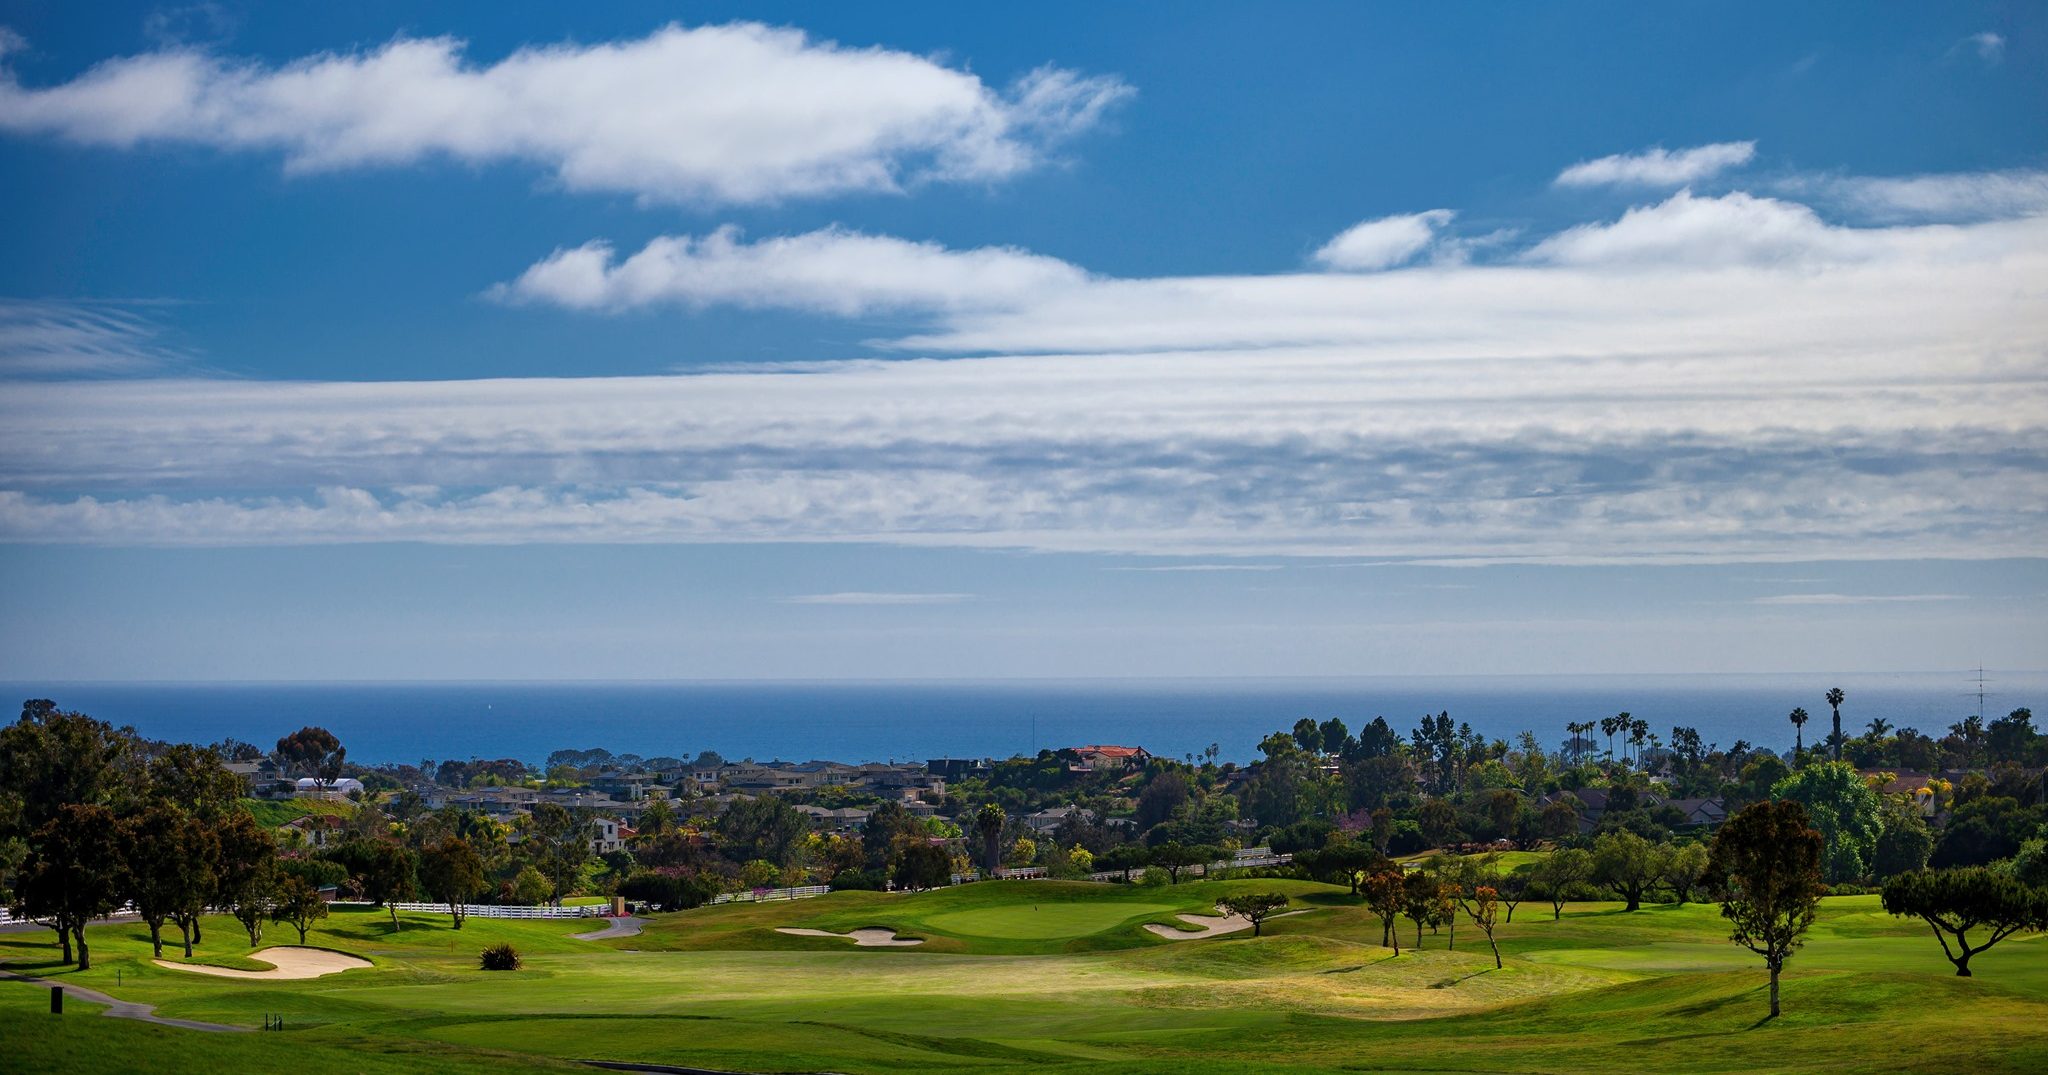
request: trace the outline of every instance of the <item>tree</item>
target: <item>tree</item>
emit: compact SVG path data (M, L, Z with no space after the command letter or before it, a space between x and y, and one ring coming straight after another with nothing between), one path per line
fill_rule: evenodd
M1395 926L1395 919L1403 907L1405 898L1405 875L1401 867L1388 861L1367 876L1361 887L1366 897L1367 904L1381 919L1383 927L1383 946L1392 947L1397 957L1399 953L1398 932Z
M734 799L719 816L716 829L727 855L735 861L766 860L780 866L788 864L792 850L809 829L808 821L800 811L779 796L766 795L750 799Z
M121 851L112 811L101 805L70 803L62 805L29 839L29 852L16 893L16 909L25 916L50 921L64 940L65 961L71 962L74 942L78 970L89 970L91 965L85 925L112 912L118 904L123 871Z
M1590 882L1594 875L1594 859L1588 851L1576 848L1566 848L1553 853L1543 862L1536 867L1536 882L1546 900L1552 904L1554 921L1561 918L1561 908L1580 887Z
M1840 708L1845 699L1845 693L1837 686L1826 691L1825 700L1832 710L1832 731L1830 742L1832 753L1831 760L1841 762L1841 747L1844 739L1841 720Z
M984 867L992 877L1000 865L1001 851L1001 838L1007 819L1004 810L993 802L982 805L974 816L974 829L983 842Z
M1289 901L1285 894L1274 892L1255 892L1230 896L1220 901L1219 906L1228 914L1244 918L1253 926L1255 938L1260 936L1263 921L1285 908Z
M279 878L271 910L272 921L286 923L295 927L302 945L313 922L327 917L329 912L327 902L316 887L304 877L294 874L282 874Z
M1705 875L1709 858L1707 849L1699 843L1687 843L1670 849L1663 857L1661 880L1673 893L1679 906L1687 903Z
M911 842L903 848L894 875L894 880L899 887L911 889L937 889L945 886L951 881L951 858L944 847L928 841Z
M1442 893L1438 881L1426 873L1418 870L1406 874L1403 879L1402 912L1407 915L1416 926L1416 949L1422 946L1422 930L1425 925L1435 927L1439 923L1442 906Z
M1293 861L1315 876L1327 879L1336 879L1348 885L1353 896L1358 895L1364 878L1386 859L1372 846L1341 839L1321 849L1297 853Z
M1798 765L1803 757L1803 726L1810 719L1808 712L1801 707L1796 707L1789 713L1789 719L1795 728L1795 751L1794 764Z
M1869 872L1881 880L1926 867L1934 845L1932 833L1917 811L1909 807L1886 807L1882 830L1873 849Z
M523 847L530 861L551 883L551 899L557 904L567 895L591 854L589 817L554 803L538 803L523 820ZM775 800L783 808L795 813L788 804Z
M1454 841L1462 835L1458 829L1456 809L1446 800L1434 797L1425 801L1418 811L1417 820L1424 839L1433 847L1442 847Z
M1470 895L1459 895L1459 905L1483 932L1487 939L1496 963L1496 969L1501 969L1503 965L1494 935L1498 903L1498 891L1489 885L1482 884L1474 887Z
M305 771L325 781L333 781L339 778L345 760L346 750L337 737L323 727L307 726L279 740L276 745L276 753L287 767Z
M268 915L275 882L276 849L273 838L246 811L238 811L214 829L213 906L228 909L243 925L253 945L260 941L263 922Z
M1112 847L1096 858L1094 864L1099 869L1105 871L1121 871L1124 881L1129 882L1131 871L1149 864L1151 860L1151 850L1140 844L1128 843Z
M896 857L899 843L918 836L923 832L919 823L899 801L888 800L874 808L862 830L863 847L867 869L882 872L890 869Z
M119 822L122 868L121 889L149 928L155 958L163 956L162 929L166 921L197 900L203 901L209 893L212 880L204 854L204 834L197 834L198 822L169 801L158 801Z
M417 859L412 851L399 844L379 841L372 845L360 879L366 895L375 903L387 906L394 931L401 929L395 904L414 894L417 881Z
M549 891L549 882L541 872L529 864L521 867L511 883L511 894L514 900L521 904L528 905L538 904L547 898Z
M70 805L118 805L125 796L124 775L131 768L125 764L135 744L132 734L80 713L59 711L52 701L36 699L25 702L19 721L0 730L0 836L30 837Z
M1942 946L1945 955L1957 969L1957 976L1970 977L1969 959L2022 930L2048 930L2048 889L2026 885L2008 875L1979 866L1944 870L1915 870L1890 879L1882 889L1882 905L1887 912L1899 916L1917 916L1927 922ZM1968 933L1980 927L1990 930L1982 945L1970 945Z
M153 799L172 803L202 821L219 821L235 809L243 793L242 778L224 768L221 757L212 750L177 743L150 760L147 770L148 788Z
M1847 762L1829 761L1804 768L1773 786L1772 797L1798 801L1805 807L1812 826L1821 833L1825 844L1823 875L1828 882L1849 881L1864 876L1882 828L1882 800Z
M1770 976L1770 1017L1780 1015L1779 977L1783 967L1812 922L1824 888L1821 873L1823 837L1809 825L1805 808L1795 801L1776 801L1749 806L1722 825L1713 842L1707 869L1708 882L1722 901L1721 914L1732 923L1731 940L1764 957Z
M1596 837L1593 849L1593 875L1595 880L1626 901L1626 912L1639 910L1644 896L1657 881L1662 871L1663 854L1658 846L1627 830L1618 830Z
M473 846L460 837L451 835L425 848L420 856L419 877L423 886L434 898L449 905L454 929L461 930L465 915L464 905L482 889L485 881L483 860Z
M1216 849L1204 846L1188 846L1173 841L1152 849L1151 864L1169 870L1170 883L1177 884L1182 870L1212 861L1217 853Z

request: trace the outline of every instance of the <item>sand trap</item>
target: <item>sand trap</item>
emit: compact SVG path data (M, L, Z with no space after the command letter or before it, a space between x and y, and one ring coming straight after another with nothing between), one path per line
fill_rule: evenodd
M1194 940L1230 934L1252 929L1254 925L1247 919L1237 915L1218 916L1183 913L1176 916L1196 929L1183 929L1157 924L1146 924L1145 929L1167 940ZM1296 914L1306 913L1307 908L1268 916L1267 921Z
M777 927L776 932L799 936L827 937L852 940L856 946L869 947L892 947L915 946L924 943L921 939L899 937L894 930L883 928L860 928L847 933L835 933L817 929L786 927Z
M295 980L315 978L348 970L373 966L369 961L353 956L318 948L291 946L265 948L252 954L249 958L273 964L271 970L255 971L155 960L155 964L168 969L228 978L270 980Z

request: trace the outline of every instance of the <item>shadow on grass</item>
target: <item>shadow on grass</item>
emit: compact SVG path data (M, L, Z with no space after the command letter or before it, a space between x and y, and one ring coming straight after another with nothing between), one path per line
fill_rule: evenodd
M1470 979L1495 972L1496 968L1485 968L1459 977L1440 980L1431 984L1429 988L1434 989L1452 988Z
M1334 968L1324 970L1319 973L1324 975L1354 973L1398 958L1397 954L1391 952L1378 959L1358 964L1353 966Z

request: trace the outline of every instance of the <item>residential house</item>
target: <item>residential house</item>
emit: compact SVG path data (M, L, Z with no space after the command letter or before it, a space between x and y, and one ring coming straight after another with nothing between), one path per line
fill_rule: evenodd
M1070 748L1079 759L1079 767L1092 772L1120 772L1142 769L1152 756L1141 747L1110 745L1088 745Z

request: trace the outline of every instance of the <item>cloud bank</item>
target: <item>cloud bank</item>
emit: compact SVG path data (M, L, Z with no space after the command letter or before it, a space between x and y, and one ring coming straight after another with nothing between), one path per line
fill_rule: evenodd
M293 172L410 164L439 157L479 165L518 161L546 168L569 190L625 192L654 201L751 203L861 191L890 191L925 181L989 181L1041 164L1050 147L1096 124L1131 89L1119 80L1046 66L999 90L968 72L908 53L812 40L800 31L737 23L702 27L669 26L636 41L523 48L492 64L470 62L459 39L402 37L366 52L316 54L276 67L179 46L107 61L64 83L30 88L0 68L0 129L120 149L147 143L181 143L233 150L281 152Z

